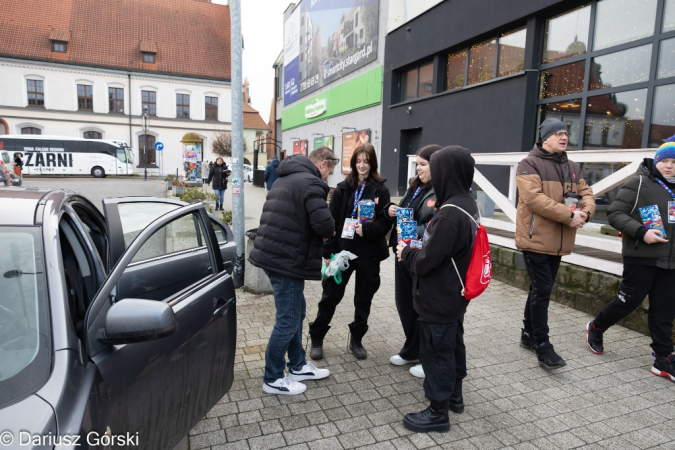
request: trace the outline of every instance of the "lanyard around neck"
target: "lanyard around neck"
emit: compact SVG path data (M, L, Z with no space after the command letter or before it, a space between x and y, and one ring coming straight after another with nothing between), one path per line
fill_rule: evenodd
M412 197L408 203L407 202L406 208L409 208L412 203L422 190L422 187L418 187L414 193Z
M674 201L675 199L675 195L673 192L664 182L657 178L655 178L658 183L670 194L673 199Z
M358 203L362 196L366 183L365 179L360 185L360 191L359 189L355 190L354 199L354 205L352 213L352 218L356 217L356 213L358 208Z

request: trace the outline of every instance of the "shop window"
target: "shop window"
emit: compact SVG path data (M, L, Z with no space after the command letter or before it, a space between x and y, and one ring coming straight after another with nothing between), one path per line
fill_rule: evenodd
M662 33L664 33L675 30L675 0L666 0L664 9L662 29Z
M675 76L675 38L670 38L672 39L665 40L660 43L659 55L657 73L657 78L666 78Z
M591 6L589 4L553 17L547 20L545 25L544 48L543 52L542 63L548 63L557 61L585 53L588 47L588 41L590 24Z
M446 71L446 89L450 90L463 87L465 83L465 77L467 53L467 49L463 49L459 51L448 55Z
M594 42L593 49L599 50L645 38L653 35L656 15L657 0L602 0L597 2Z
M85 85L77 84L78 98L78 110L93 111L93 86L89 85Z
M497 40L492 39L474 45L470 47L469 54L468 85L474 84L489 80L495 77L495 60Z
M499 59L497 76L500 77L523 71L524 65L526 38L526 28L507 33L502 35L499 40Z
M543 99L578 93L582 92L584 88L585 72L585 60L573 63L554 67L540 71L540 98Z
M141 91L142 96L142 109L147 107L147 112L148 116L156 116L157 112L156 105L156 91Z
M41 80L35 80L27 79L27 92L28 106L44 108L44 82Z
M654 102L652 110L648 147L658 147L663 144L664 140L675 135L675 83L669 85L657 86L654 93Z
M109 112L112 114L124 114L124 89L120 88L109 87Z
M589 88L592 90L599 89L622 86L649 80L649 72L652 49L652 44L646 45L593 58L592 62Z

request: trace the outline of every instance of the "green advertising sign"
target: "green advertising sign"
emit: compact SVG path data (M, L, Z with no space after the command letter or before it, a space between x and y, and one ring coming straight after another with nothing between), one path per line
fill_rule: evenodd
M333 136L323 136L325 137L320 137L314 138L313 148L315 149L321 147L321 146L325 146L331 149L332 151L333 147L333 143L334 141Z
M312 97L292 107L285 109L282 113L282 130L286 130L357 110L382 103L382 86L383 68L380 66L372 70L341 84L318 95Z

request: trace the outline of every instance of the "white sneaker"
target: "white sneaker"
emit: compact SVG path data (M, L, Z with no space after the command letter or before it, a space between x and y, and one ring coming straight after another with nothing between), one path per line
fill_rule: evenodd
M287 374L283 378L278 379L272 383L263 382L263 392L270 394L295 395L301 394L306 391L307 387L304 384L291 380Z
M425 374L423 369L422 364L417 364L409 369L410 373L414 376L418 378L425 378Z
M390 357L390 363L394 365L400 366L417 362L419 360L407 360L403 358L398 354L394 355L395 356Z
M296 382L306 380L314 380L326 378L330 375L330 371L327 369L320 369L316 367L310 362L306 362L306 363L300 370L296 372L289 368L289 373L288 378Z

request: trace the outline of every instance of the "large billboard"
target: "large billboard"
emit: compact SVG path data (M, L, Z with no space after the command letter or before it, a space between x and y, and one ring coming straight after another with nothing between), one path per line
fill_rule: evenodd
M295 9L284 25L284 104L287 105L307 95L345 75L377 59L378 41L379 0L303 0Z

